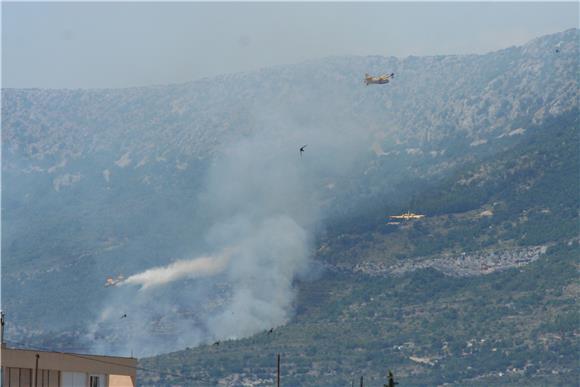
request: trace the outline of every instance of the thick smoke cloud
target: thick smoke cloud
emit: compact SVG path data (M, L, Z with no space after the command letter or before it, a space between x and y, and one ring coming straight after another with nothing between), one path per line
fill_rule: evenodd
M321 222L321 194L329 184L331 177L348 174L350 165L366 144L364 135L359 132L351 133L353 124L295 125L291 117L270 114L258 116L256 133L221 148L207 172L204 191L197 198L200 216L211 224L204 236L192 236L193 241L202 239L207 252L199 256L169 260L166 266L152 268L129 276L121 285L111 289L112 297L89 333L89 340L96 342L96 352L134 354L141 356L181 349L216 340L242 338L288 322L293 315L296 278L309 271L315 233ZM301 158L298 150L304 143L309 145ZM126 313L128 318L119 318Z
M228 260L228 255L223 254L216 257L202 257L189 260L179 260L165 267L159 267L147 270L141 273L133 275L128 278L119 284L120 286L125 285L141 285L141 289L145 289L165 284L185 278L196 278L214 275L224 270Z

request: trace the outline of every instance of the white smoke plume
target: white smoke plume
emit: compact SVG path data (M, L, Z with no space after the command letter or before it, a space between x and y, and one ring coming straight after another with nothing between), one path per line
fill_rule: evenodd
M152 287L166 284L175 281L186 278L190 279L215 275L223 271L226 266L229 257L225 252L224 254L214 257L202 257L189 260L179 260L164 267L156 267L131 276L119 284L119 286L126 285L141 285L141 289L146 289Z
M130 276L120 286L111 288L112 297L91 330L88 338L96 344L95 351L106 353L134 354L141 356L181 349L217 340L241 338L287 323L294 314L295 279L309 272L313 238L321 220L321 199L319 195L330 180L350 175L353 162L363 149L368 150L368 141L358 127L336 122L326 125L299 125L287 116L268 112L267 118L256 118L258 128L254 134L223 147L213 160L206 175L203 192L197 198L200 218L211 224L204 235L192 236L192 245L204 245L205 254L193 254L199 258L175 260L165 266L158 266ZM301 158L298 148L309 144ZM313 117L321 110L313 106ZM118 347L110 346L111 341L120 343ZM120 319L121 310L128 317Z

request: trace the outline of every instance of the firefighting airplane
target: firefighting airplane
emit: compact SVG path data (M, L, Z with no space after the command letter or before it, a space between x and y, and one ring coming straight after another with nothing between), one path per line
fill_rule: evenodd
M108 287L115 286L124 280L124 276L122 275L120 275L116 278L108 277L104 285L104 287Z
M390 80L394 78L395 74L391 73L392 74L384 74L380 76L376 77L370 76L369 74L365 74L365 83L368 87L369 84L385 84L389 83Z

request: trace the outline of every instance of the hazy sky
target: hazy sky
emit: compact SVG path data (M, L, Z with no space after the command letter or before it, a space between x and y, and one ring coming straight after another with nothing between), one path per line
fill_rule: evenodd
M251 70L277 64L286 64L335 55L378 55L403 57L413 55L480 53L524 43L532 38L578 26L579 2L489 3L401 3L397 2L379 3L232 3L90 2L34 3L2 2L2 87L78 88L125 87L185 82L213 75Z

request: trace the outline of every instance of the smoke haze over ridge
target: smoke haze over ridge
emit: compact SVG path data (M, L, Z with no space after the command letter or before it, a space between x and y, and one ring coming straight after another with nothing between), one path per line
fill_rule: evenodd
M131 275L117 287L111 289L111 296L101 314L99 321L91 327L88 339L96 342L95 350L126 353L139 347L138 356L170 351L222 339L245 337L287 322L293 316L295 290L293 284L296 279L309 271L313 239L317 230L323 227L319 193L328 177L347 174L350 166L362 150L368 150L364 133L354 131L355 125L334 120L328 110L341 103L338 98L330 98L321 104L325 107L300 105L299 117L311 117L309 122L296 122L296 105L290 111L276 112L255 108L256 133L222 147L206 173L204 189L197 198L199 208L211 225L202 238L210 250L198 258L172 260L165 266L159 266ZM104 337L116 337L121 344L114 348L105 343ZM118 315L121 310L129 316L120 322ZM299 147L306 144L306 152L300 157Z
M535 111L537 119L563 111L577 102L573 64L577 64L577 30L542 38L519 48L511 48L486 57L398 58L337 58L300 66L290 66L180 86L109 92L6 90L5 149L3 171L8 170L8 221L3 238L5 271L4 282L13 294L3 299L15 320L26 321L29 332L37 324L61 324L73 338L96 320L88 341L101 346L94 352L128 354L132 348L142 354L169 351L217 339L241 337L291 320L295 310L293 280L308 272L317 232L336 226L325 219L330 214L358 215L366 202L375 213L401 186L388 173L414 165L415 153L423 150L418 134L427 127L447 141L427 158L440 168L452 134L465 132L468 140L492 139L527 125L519 123ZM170 281L143 289L143 285L104 288L101 281L107 276L139 274L155 269L175 269L178 262L194 263L190 273L174 270ZM396 81L383 88L366 88L359 77L367 70L373 73L388 69L397 73ZM196 262L212 262L229 248L236 252L208 276L196 271ZM378 137L377 158L356 160L368 153L372 139ZM29 312L42 302L50 314L41 319ZM399 150L410 164L396 162ZM463 98L472 95L473 105L465 106ZM347 217L348 227L354 226L357 217ZM309 144L301 159L297 148ZM66 126L52 119L54 111ZM28 249L29 240L36 240L35 249ZM519 102L523 94L532 105ZM74 309L69 320L60 317ZM562 48L557 56L552 48ZM59 302L46 303L48 297Z
M78 88L124 87L183 82L226 73L249 71L273 65L292 63L335 55L419 55L480 53L522 43L536 36L578 26L578 2L367 2L310 2L40 2L5 2L3 9L3 82L6 87ZM93 23L104 19L107 23Z

